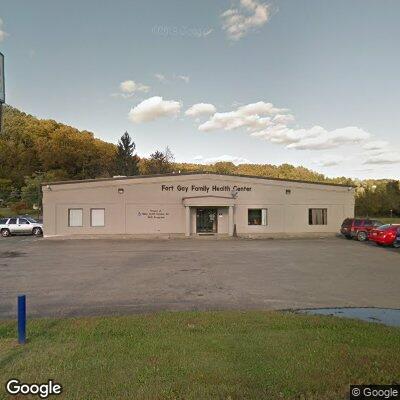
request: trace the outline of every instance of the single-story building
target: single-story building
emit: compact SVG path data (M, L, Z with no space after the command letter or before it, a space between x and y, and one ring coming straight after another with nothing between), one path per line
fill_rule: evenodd
M179 173L173 174L109 178L77 181L51 182L43 185L43 203L44 233L46 237L78 235L94 235L115 234L145 236L160 236L235 235L248 237L308 234L337 233L344 218L354 217L354 190L351 186L239 175L224 175L212 173Z

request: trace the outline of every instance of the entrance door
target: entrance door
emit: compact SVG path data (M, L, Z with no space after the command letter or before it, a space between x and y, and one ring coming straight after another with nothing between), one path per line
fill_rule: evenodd
M197 208L196 221L196 233L217 233L217 209L213 208Z

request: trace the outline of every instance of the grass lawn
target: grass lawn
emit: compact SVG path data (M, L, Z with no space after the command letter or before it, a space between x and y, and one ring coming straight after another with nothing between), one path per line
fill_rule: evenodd
M389 224L400 224L400 218L388 218L382 217L384 218L376 218L378 219L384 223Z
M254 311L250 312L199 312L163 313L125 317L32 320L28 324L29 342L24 346L17 346L15 338L15 321L0 322L0 392L0 399L5 399L4 384L12 376L25 382L44 382L51 378L65 387L62 398L79 400L88 399L307 399L344 399L350 383L389 383L398 381L400 368L400 329L336 318Z
M14 211L7 207L0 207L0 217L12 217L18 215L29 215L34 218L36 218L38 214L39 213L35 210L30 209L20 210L22 211L18 213Z
M380 221L385 224L400 224L400 217L392 217L394 218L386 217L355 217L358 218L367 218L376 220Z

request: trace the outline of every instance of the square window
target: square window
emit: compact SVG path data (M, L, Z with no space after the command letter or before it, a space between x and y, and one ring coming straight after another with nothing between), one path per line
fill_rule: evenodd
M314 209L309 209L309 225L327 225L327 209L325 208L312 208Z
M68 226L71 227L82 227L83 225L83 210L81 209L69 209L68 212Z
M91 209L91 226L94 227L104 227L105 225L105 209Z
M266 226L267 224L267 209L248 209L248 225L259 225Z

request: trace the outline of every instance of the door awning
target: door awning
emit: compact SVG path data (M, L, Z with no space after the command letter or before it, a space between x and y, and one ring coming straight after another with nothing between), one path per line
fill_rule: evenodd
M182 200L184 206L201 207L228 207L234 205L234 199L231 197L207 195L209 196L198 196L184 197Z

